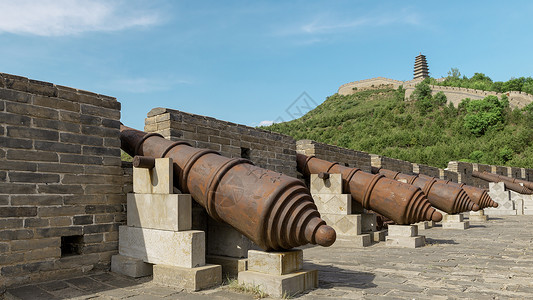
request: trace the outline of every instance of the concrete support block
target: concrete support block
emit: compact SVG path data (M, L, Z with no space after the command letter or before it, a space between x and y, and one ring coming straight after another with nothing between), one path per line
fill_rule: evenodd
M153 271L153 265L148 263L144 262L140 259L130 257L121 255L113 255L111 259L111 271L116 273L135 278L143 277L152 275Z
M341 174L330 174L329 178L325 180L318 177L318 174L310 174L310 190L311 194L342 194L342 179Z
M391 236L398 237L414 237L418 235L418 227L414 225L389 225L388 228L388 236L391 237Z
M128 226L140 227L154 229L177 231L191 230L192 226L192 200L190 194L137 194L129 193L127 196L127 222Z
M412 248L416 248L425 246L425 236L405 237L392 237L388 236L386 241L386 245L390 247Z
M202 231L171 231L141 228L125 226L119 226L119 254L141 259L145 262L156 264L163 264L188 268L192 268L205 265L205 233Z
M517 215L523 215L524 213L524 200L520 198L513 201L515 206L516 212L517 210Z
M533 215L533 209L524 209L524 215Z
M442 221L443 223L448 222L463 222L464 220L464 215L461 213L457 214L444 214L443 217Z
M431 228L435 227L435 222L433 221L427 221L428 227Z
M248 270L248 258L237 258L225 256L207 255L206 258L206 263L211 264L220 265L222 268L222 272L223 278L236 278L239 273Z
M469 221L472 222L486 222L487 220L488 219L483 210L480 210L476 212L470 212L469 215Z
M463 212L458 214L443 214L443 219L441 223L443 229L455 229L464 230L468 228L469 228L469 221L464 221L464 216Z
M321 214L322 219L330 226L334 228L338 235L343 235L352 236L361 235L362 231L361 220L361 215L349 215L333 214L329 214L323 213L325 214Z
M381 231L377 231L369 232L368 234L373 242L376 242L385 241L388 234L388 230L379 230Z
M250 250L248 254L248 270L261 273L275 275L283 275L291 273L301 269L303 266L303 251L299 249L294 250L275 252L269 252L254 250Z
M445 229L455 229L464 230L469 228L469 221L463 221L461 222L443 222L442 224L442 228Z
M252 271L239 272L238 279L239 284L242 284L257 287L266 293L273 297L281 298L282 297L289 297L308 290L314 289L318 287L318 274L317 270L301 270L290 274L282 275L265 274Z
M430 222L427 221L421 221L423 222L419 222L413 225L416 225L418 227L418 231L428 229L430 228L428 223Z
M222 267L219 265L208 265L192 268L187 268L165 265L160 264L154 265L153 272L153 282L158 284L170 286L184 289L188 291L196 291L219 285L222 283Z
M173 194L173 175L172 158L159 158L155 160L155 167L151 169L133 167L133 189L134 193L143 193L147 194L151 193L168 194Z
M350 194L312 194L312 196L319 212L321 213L336 214L342 214L344 215L352 213L352 199Z
M246 258L249 250L256 249L260 249L252 241L229 225L217 222L211 218L209 218L207 236L207 254L212 255L225 256L239 258Z
M245 285L257 287L266 293L274 297L282 297L291 296L318 287L318 272L315 270L302 270L303 260L303 250L294 250L283 252L267 252L250 250L248 255L249 259L249 270L238 273L238 282Z
M491 208L487 208L483 210L486 215L493 216L512 215L517 215L517 211L514 209L505 209Z
M377 231L377 218L376 214L372 213L365 213L361 214L361 220L362 232L364 233L373 232Z
M386 245L392 247L412 248L416 248L421 247L425 245L425 236L418 235L418 226L414 225L388 225L388 235L386 238Z

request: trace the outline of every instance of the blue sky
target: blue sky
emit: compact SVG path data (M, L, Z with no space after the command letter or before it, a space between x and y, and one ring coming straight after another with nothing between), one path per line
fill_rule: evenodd
M287 108L304 92L318 104L337 91L338 86L347 82L381 76L401 80L411 80L414 58L420 52L426 54L433 78L445 76L451 67L458 67L462 74L469 76L481 71L495 80L507 80L512 77L533 76L533 61L532 57L533 1L226 1L171 1L55 0L25 1L0 0L0 72L8 73L114 96L122 103L122 120L126 125L142 129L147 112L154 107L166 107L252 126L274 120L288 120Z

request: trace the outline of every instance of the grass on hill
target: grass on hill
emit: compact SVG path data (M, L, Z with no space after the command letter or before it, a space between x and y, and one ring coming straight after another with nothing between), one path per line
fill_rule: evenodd
M423 90L425 85L421 85L415 89L413 101L404 101L405 92L401 87L397 90L391 89L368 90L345 96L335 94L327 98L322 104L298 119L261 128L293 136L296 139L308 139L352 149L442 168L446 167L449 161L460 160L479 163L533 168L533 105L520 109L510 110L507 100L494 98L479 100L466 100L457 107L446 105L444 94L432 96Z

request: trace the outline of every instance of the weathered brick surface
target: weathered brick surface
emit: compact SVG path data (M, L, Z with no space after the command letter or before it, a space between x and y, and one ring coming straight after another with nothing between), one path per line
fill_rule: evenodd
M161 133L167 139L185 141L196 147L214 150L227 157L245 157L251 160L255 165L291 176L296 177L296 144L293 138L281 134L207 117L164 108L154 108L148 114L145 124L145 131Z
M0 291L4 285L20 284L33 279L44 280L57 273L80 272L98 266L109 266L111 255L118 251L116 235L118 225L125 223L125 181L131 185L131 174L125 174L121 167L119 131L120 121L120 103L111 97L11 75L0 73L0 186ZM65 257L61 257L61 236L83 235L82 254ZM112 233L110 241L104 239L105 233Z
M338 162L346 166L358 168L366 172L370 172L371 166L371 158L370 154L362 152L326 144L310 140L299 140L297 143L297 152L309 156L313 155L318 158L334 162Z

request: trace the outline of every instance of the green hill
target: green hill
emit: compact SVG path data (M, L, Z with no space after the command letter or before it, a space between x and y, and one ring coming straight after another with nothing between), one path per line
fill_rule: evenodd
M447 166L448 161L460 160L488 164L533 168L533 104L523 109L510 110L507 99L497 99L494 95L481 100L464 100L457 108L452 105L447 105L444 94L431 95L427 80L415 89L412 101L404 101L404 89L384 89L360 91L352 95L343 96L336 94L329 97L320 105L299 119L261 128L293 136L296 139L308 139L352 149L442 168Z

